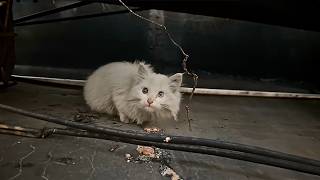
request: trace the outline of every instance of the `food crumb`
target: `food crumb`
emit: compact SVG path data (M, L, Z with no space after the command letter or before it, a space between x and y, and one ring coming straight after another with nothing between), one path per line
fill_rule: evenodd
M155 157L155 152L154 148L146 146L141 146L139 145L136 150L140 153L139 154L147 156L153 158Z
M129 154L125 154L126 159L127 158L130 158L132 156Z
M125 154L126 160L127 162L131 162L131 161L133 157L129 154Z
M166 137L164 141L164 142L168 142L167 143L172 139L170 137Z
M155 128L144 128L144 132L145 131L148 133L157 133L162 129L158 128L154 127Z
M174 170L169 167L165 165L161 165L160 168L160 174L163 176L171 176L171 180L183 180Z

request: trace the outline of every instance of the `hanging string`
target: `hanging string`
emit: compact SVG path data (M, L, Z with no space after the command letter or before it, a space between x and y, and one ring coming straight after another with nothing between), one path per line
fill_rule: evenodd
M193 78L193 88L186 106L185 107L186 113L186 117L188 121L189 130L191 131L191 122L190 113L191 111L190 104L197 85L198 78L197 74L194 73L189 71L187 67L187 63L189 56L183 49L174 39L167 29L167 28L165 25L161 24L149 19L142 16L136 13L127 6L122 0L118 0L130 13L143 20L153 24L162 28L163 30L167 35L170 40L180 51L184 57L182 61L182 67L184 71L184 75L185 74Z

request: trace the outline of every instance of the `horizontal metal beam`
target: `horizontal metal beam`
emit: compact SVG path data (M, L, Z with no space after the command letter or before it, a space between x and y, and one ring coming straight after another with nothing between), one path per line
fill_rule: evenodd
M86 0L85 1L81 1L60 7L48 10L46 10L29 15L19 18L18 18L13 21L14 23L15 24L24 22L30 20L38 18L49 15L53 14L70 9L87 5L93 3L94 3L94 1L90 1Z
M130 12L127 10L121 10L117 11L110 12L98 13L92 14L77 16L75 16L63 18L59 18L44 20L32 21L28 22L24 22L15 24L15 26L23 26L32 25L43 24L50 23L61 22L65 21L78 20L92 18L100 17L105 16L120 14L126 13ZM142 8L135 8L131 10L137 11L141 11L146 10L148 9Z
M320 25L317 18L320 7L320 1L311 1L293 0L289 1L283 0L276 1L264 0L257 1L247 0L123 0L123 2L130 6L138 7L148 9L155 9L186 13L210 16L241 20L260 23L307 30L316 31L320 31ZM36 18L77 7L92 3L104 3L121 5L118 0L82 0L82 1L58 8L44 11L16 19L14 22L19 23Z
M239 90L219 89L197 88L196 89L194 93L194 94L201 95L205 95L226 96L237 96L254 97L275 98L285 98L306 99L320 99L320 94L295 93L285 92L279 92L259 91ZM35 76L28 76L12 75L15 79L19 81L20 80L27 80L35 82L50 83L54 84L68 86L66 85L77 87L83 87L85 83L85 80L64 79L58 78L37 77ZM180 92L185 93L191 93L193 88L183 87L182 86Z
M310 1L296 0L280 0L276 1L268 0L261 0L257 1L251 0L121 0L129 6L141 7L178 12L210 16L241 20L260 23L294 28L315 31L320 31L320 23L318 23L318 17L320 6L320 1L314 0ZM118 0L94 0L95 2L99 2L113 4L119 4Z

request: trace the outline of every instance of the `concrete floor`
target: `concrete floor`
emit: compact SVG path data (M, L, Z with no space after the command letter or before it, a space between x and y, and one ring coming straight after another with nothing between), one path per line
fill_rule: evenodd
M224 140L263 147L284 152L303 156L320 160L320 100L305 100L235 97L213 96L195 96L192 103L192 118L192 131L188 131L188 126L184 119L184 111L180 111L180 122L159 122L149 125L163 128L169 134L201 137ZM103 140L98 140L54 135L46 139L38 139L0 134L0 179L8 179L19 173L19 160L24 159L21 174L15 179L42 179L59 180L66 179L70 180L93 179L131 179L135 180L152 179L170 179L160 175L159 170L160 164L156 162L142 163L125 162L125 153L135 154L137 145L133 145ZM219 157L172 151L168 151L172 155L171 166L184 179L213 179L217 180L232 179L240 180L245 179L283 180L287 179L316 180L320 177L278 168ZM72 119L81 111L87 109L80 90L65 89L20 83L16 86L0 92L0 103L14 106L36 112ZM0 110L0 123L36 128L51 127L57 127L57 125L13 114ZM124 129L142 129L134 125L126 125L101 114L94 122L99 125ZM112 153L108 150L115 145L119 145L118 149ZM35 148L33 153L31 146Z

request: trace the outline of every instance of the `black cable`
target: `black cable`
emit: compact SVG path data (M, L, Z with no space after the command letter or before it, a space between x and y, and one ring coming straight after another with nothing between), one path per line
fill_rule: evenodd
M195 153L219 156L234 159L263 164L278 167L297 171L316 175L320 175L320 168L310 165L303 164L269 157L248 153L222 149L211 148L199 146L194 146L178 144L174 144L159 142L153 142L133 139L117 137L113 136L106 136L108 135L86 132L76 132L65 130L60 129L56 129L53 134L57 134L64 135L80 137L94 138L103 139L121 142L139 145L152 146L164 149L174 150Z
M12 107L6 105L0 104L0 108L9 111L31 117L39 119L58 124L80 129L86 130L93 133L101 133L105 135L118 137L121 138L129 138L144 141L158 142L162 143L165 141L166 137L170 137L170 141L167 143L176 144L181 144L197 146L202 146L211 147L230 150L242 152L250 153L263 156L267 156L271 158L290 161L297 163L301 163L306 165L310 165L319 167L320 162L316 160L301 157L287 154L275 151L268 150L263 148L245 145L208 139L189 137L178 136L162 135L148 134L130 130L125 131L106 127L104 128L71 121L57 118L50 116L35 113Z
M6 131L0 131L0 133L7 134L22 136L37 138L46 138L54 134L59 135L65 135L70 136L92 138L110 140L120 142L133 144L140 145L151 146L166 149L188 152L219 156L227 158L240 160L268 165L297 171L316 175L320 175L320 169L317 167L311 165L307 165L295 162L288 161L254 154L223 149L211 148L201 146L197 146L178 144L174 144L159 142L152 142L120 137L110 136L103 134L94 133L83 131L77 131L65 129L53 128L35 129L25 128L14 130L0 129Z

